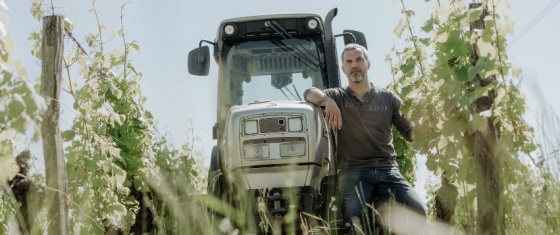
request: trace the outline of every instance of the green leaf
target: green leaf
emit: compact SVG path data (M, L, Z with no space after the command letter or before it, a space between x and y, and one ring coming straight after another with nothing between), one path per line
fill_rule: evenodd
M84 163L85 169L89 171L90 172L94 172L98 170L99 168L98 162L97 162L93 159L88 158L84 158Z
M109 146L107 147L109 155L113 157L119 157L120 155L120 151L122 150L118 148L113 146Z
M488 126L487 119L477 114L473 114L472 117L471 125L470 125L472 129L470 130L474 133L475 131L484 132L487 130Z
M42 17L44 13L42 9L41 10L42 2L44 1L40 0L36 0L32 3L30 11L32 15L35 19L39 21Z
M480 73L482 71L488 69L488 68L490 64L488 58L484 57L483 57L479 59L474 67L470 66L468 69L468 80L470 81L474 79L476 75Z
M470 188L467 193L466 198L466 203L471 204L471 206L477 197L477 192L476 187L468 187Z
M22 114L25 110L25 104L20 94L13 94L13 98L9 104L8 105L8 120L12 120L21 117Z
M400 66L400 69L403 74L408 74L414 71L415 61L414 59L410 58L408 58L405 62L405 63Z
M20 61L15 61L16 72L21 78L26 79L27 77L27 72Z
M409 18L410 18L415 15L415 13L412 9L408 8L409 9L403 9L402 12L403 13Z
M495 48L492 44L493 43L482 40L481 42L480 39L477 43L477 47L479 54L480 57L486 57L491 60L493 60L497 58L497 52Z
M481 7L477 8L471 9L470 8L468 12L469 22L473 22L474 21L479 20L483 12L483 8Z
M470 45L467 41L463 39L461 34L461 30L453 30L448 33L448 35L446 39L442 44L439 49L449 54L449 57L453 58L454 57L462 57L466 56L470 54Z
M494 11L496 14L503 15L510 9L509 1L493 1L493 4L488 4L488 6L490 9L490 11ZM495 9L492 9L493 8Z
M477 99L481 97L486 96L488 91L495 88L498 84L498 82L497 81L493 81L493 82L483 87L478 87L470 94L469 98L469 102L471 103L475 101Z
M117 99L121 99L122 95L122 91L113 84L111 84L110 90L112 95L114 95Z
M129 42L129 45L132 50L130 50L136 52L140 50L140 47L137 41L133 41Z
M431 42L430 38L420 38L419 41L421 44L427 47L430 46L430 42Z
M447 138L444 136L440 136L439 140L437 144L437 148L440 149L445 149L448 145L449 143L448 138Z
M68 142L66 141L71 141L75 136L75 132L72 130L66 130L61 133L61 138L62 136L63 141Z
M471 81L468 74L468 67L464 66L460 67L457 67L453 69L452 68L453 74L453 78L461 82L466 82Z
M456 124L450 121L446 121L448 122L443 122L442 127L442 128L441 132L442 136L451 136L456 133L455 124L456 126ZM450 101L448 102L446 102L446 104L450 104L454 102ZM451 106L454 107L454 105Z
M421 30L427 33L429 33L433 30L434 26L433 28L435 22L433 18L431 18L425 22L421 29L423 29Z
M452 12L453 10L453 6L451 6L451 4L447 2L444 2L438 5L440 6L436 8L435 13L439 22L444 22L448 20L449 16Z
M6 71L2 71L2 75L3 75L1 80L0 81L0 87L8 84L12 81L13 74Z
M28 37L28 40L33 41L37 41L41 40L41 34L38 32L37 31L33 31Z
M512 77L513 76L515 78L519 78L521 77L522 69L519 67L513 67Z
M128 187L124 187L124 186L120 184L116 184L117 192L119 194L124 195L128 195L130 193L130 189Z
M406 24L404 19L401 19L397 25L394 30L394 34L399 38L401 38L401 36L403 32L406 27Z
M486 26L483 30L482 28L482 33L480 38L481 38L483 42L489 43L493 43L492 42L494 38L494 32L492 28L487 25ZM485 22L488 23L490 22Z
M74 26L72 22L71 22L69 18L65 17L64 16L64 21L65 29L70 32L72 32L74 28Z
M427 158L426 165L427 169L433 172L435 172L440 168L439 166L439 162L436 160L437 158L433 156L428 156Z
M412 91L412 87L409 85L407 86L402 87L401 92L400 90L400 95L401 97L405 97Z
M427 132L424 126L417 126L415 129L415 140L416 141L412 142L413 149L414 148L418 150L421 151L428 148L427 142Z
M474 171L475 168L469 164L471 161L468 160L472 158L468 158L463 157L461 160L460 165L463 167L459 167L458 172L458 181L461 182L469 182L469 178L473 178L468 176L471 175L475 172Z
M9 156L3 155L5 156L0 156L0 182L6 182L9 180L13 179L19 171L20 169L18 165L17 164L16 160L13 156Z
M515 22L509 17L505 17L505 18L500 29L500 34L503 36L507 36L505 35L510 34L513 38L514 34Z

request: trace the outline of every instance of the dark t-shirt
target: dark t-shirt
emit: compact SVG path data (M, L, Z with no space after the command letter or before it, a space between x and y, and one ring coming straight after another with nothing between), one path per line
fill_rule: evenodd
M393 147L392 140L392 125L395 125L398 131L405 136L409 135L413 131L414 125L410 122L400 115L401 99L394 93L388 90L381 88L373 86L364 96L363 103L355 96L353 91L348 86L341 88L335 88L323 90L326 95L334 100L338 106L341 112L343 122L342 127L338 132L337 157L340 171L351 169L376 169L397 167L396 154Z

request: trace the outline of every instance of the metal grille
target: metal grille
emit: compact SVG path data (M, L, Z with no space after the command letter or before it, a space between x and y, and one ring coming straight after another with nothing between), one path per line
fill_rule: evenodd
M280 69L287 68L304 68L304 64L299 60L295 57L291 56L280 56L276 57L266 57L260 58L260 68L264 70Z
M277 118L264 118L259 120L259 123L260 133L281 132L285 132L286 130L286 121L285 117L281 117Z

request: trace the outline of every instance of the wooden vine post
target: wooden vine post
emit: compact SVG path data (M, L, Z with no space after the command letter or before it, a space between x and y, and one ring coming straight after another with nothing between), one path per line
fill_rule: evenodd
M68 222L68 209L66 197L67 191L67 181L61 136L59 129L59 123L60 109L59 98L61 90L61 82L63 51L64 21L62 15L44 16L43 19L42 58L41 94L47 98L47 110L44 115L42 125L42 137L46 176L46 182L47 186L45 203L47 207L49 221L48 234L67 235L69 227Z
M474 135L475 144L474 149L476 165L476 179L477 201L478 216L477 217L477 234L484 234L501 235L505 233L505 226L504 195L502 157L497 150L497 145L499 137L499 122L495 122L495 117L491 116L487 118L487 127L485 131L476 131ZM497 92L491 88L486 96L482 96L476 100L475 111L478 113L491 110ZM475 30L481 30L485 28L484 18L489 14L484 9L483 12L478 20L471 22L470 29L473 34ZM497 79L494 75L483 79L478 73L474 80L475 87L485 87ZM471 44L471 56L473 60L475 66L479 58L476 44ZM468 8L477 8L482 5L479 3L471 3Z

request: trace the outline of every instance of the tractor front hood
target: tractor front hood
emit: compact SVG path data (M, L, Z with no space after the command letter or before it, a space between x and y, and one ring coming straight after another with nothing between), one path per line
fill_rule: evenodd
M332 148L328 129L319 108L306 102L294 101L259 101L241 106L235 106L230 109L226 122L227 129L223 139L223 160L226 171L234 174L229 179L238 179L237 185L245 189L253 189L308 186L317 187L321 178L326 174L331 157Z

